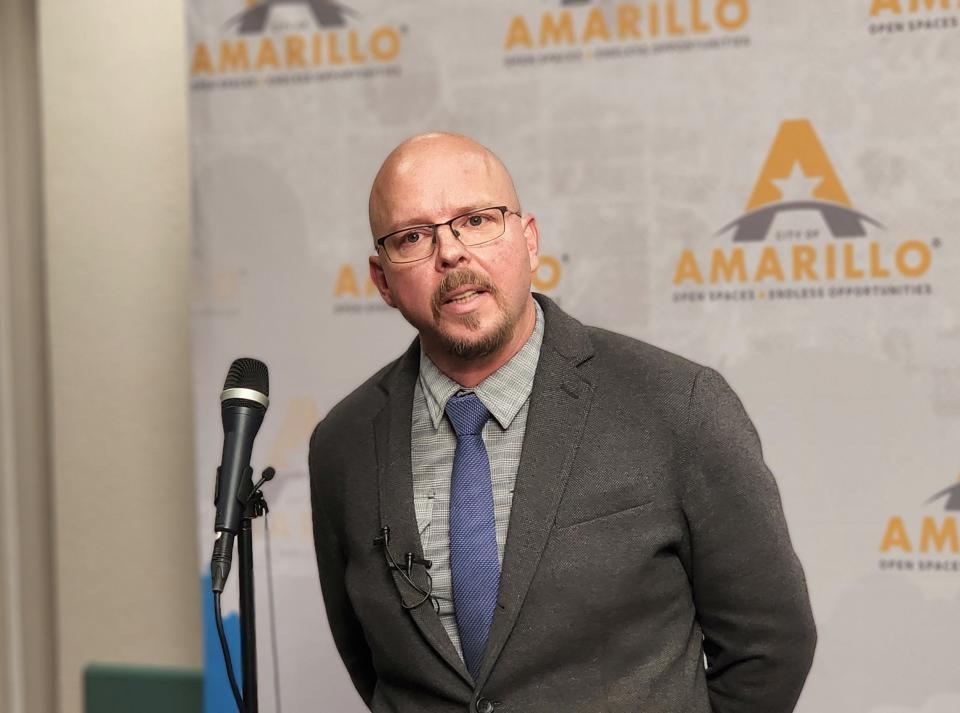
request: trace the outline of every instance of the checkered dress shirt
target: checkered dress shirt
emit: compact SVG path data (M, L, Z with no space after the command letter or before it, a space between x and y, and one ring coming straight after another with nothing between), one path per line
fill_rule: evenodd
M484 427L482 435L490 463L498 553L502 565L516 476L522 449L530 396L544 332L544 318L540 306L535 301L536 323L531 336L523 347L511 360L472 389L465 389L442 373L422 351L419 376L414 390L411 439L414 499L419 532L425 557L432 561L433 597L437 600L441 622L461 657L462 651L454 612L449 555L449 527L450 483L457 437L443 412L447 401L456 392L474 392L492 415Z

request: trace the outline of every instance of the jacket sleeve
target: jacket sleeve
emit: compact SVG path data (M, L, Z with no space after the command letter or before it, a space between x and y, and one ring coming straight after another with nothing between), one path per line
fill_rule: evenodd
M794 709L812 662L816 634L803 571L791 544L776 483L764 462L759 437L736 395L717 372L704 368L696 377L688 411L687 469L682 502L691 537L691 580L695 607L704 638L709 693L714 713L788 713Z
M351 604L345 584L346 559L336 523L340 520L331 491L333 473L327 472L330 468L323 455L326 451L319 443L322 424L316 430L311 440L309 460L313 527L318 569L327 618L335 644L357 691L365 703L370 706L377 680L371 654L363 630Z

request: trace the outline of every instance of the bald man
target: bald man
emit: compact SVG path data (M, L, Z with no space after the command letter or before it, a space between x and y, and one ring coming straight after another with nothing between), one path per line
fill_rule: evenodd
M795 706L812 659L815 634L803 572L791 545L774 479L764 464L756 432L736 396L717 373L627 337L582 325L542 295L531 295L531 273L537 268L540 237L535 216L523 212L507 169L491 151L462 135L427 134L407 139L388 156L373 182L369 207L373 246L369 272L384 301L416 328L418 337L405 352L339 403L315 429L309 455L316 550L325 606L333 638L360 696L372 711L400 713L506 712L789 713Z

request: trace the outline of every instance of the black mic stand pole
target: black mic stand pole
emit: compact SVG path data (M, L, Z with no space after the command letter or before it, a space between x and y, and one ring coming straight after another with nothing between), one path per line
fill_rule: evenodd
M264 471L263 478L254 486L252 482L252 469L248 469L241 484L238 498L244 505L238 542L239 576L239 614L241 645L242 677L244 713L258 713L258 698L256 632L255 597L253 554L252 520L263 515L268 510L266 502L260 488L265 481L272 479L275 472L271 467Z

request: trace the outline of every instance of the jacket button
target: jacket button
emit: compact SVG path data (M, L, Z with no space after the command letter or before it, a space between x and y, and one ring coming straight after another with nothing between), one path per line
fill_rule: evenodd
M493 713L495 706L491 700L481 697L476 700L475 707L477 713Z

